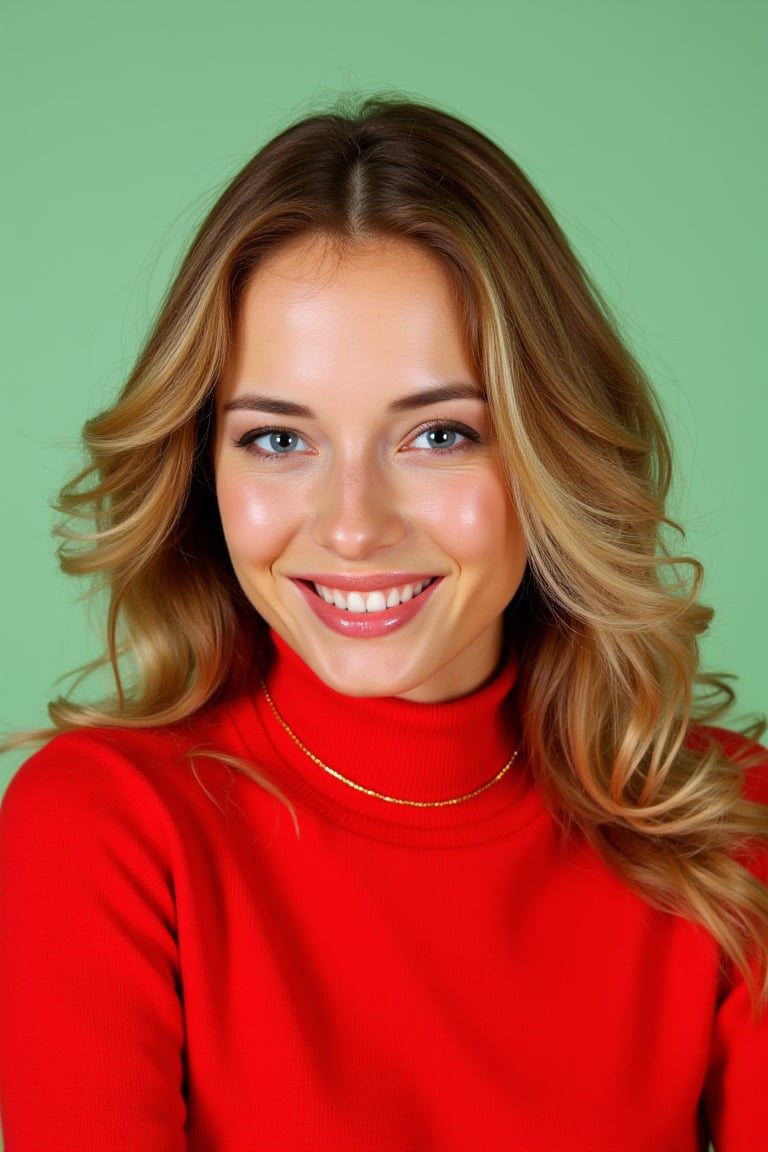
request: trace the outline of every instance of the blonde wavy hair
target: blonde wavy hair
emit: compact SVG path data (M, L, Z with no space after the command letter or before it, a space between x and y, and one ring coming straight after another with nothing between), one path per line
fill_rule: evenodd
M664 515L671 471L669 442L650 385L617 334L604 305L544 202L516 165L486 137L451 115L413 103L378 99L299 122L272 140L236 177L202 224L123 392L113 406L87 423L84 436L91 464L62 491L60 507L67 519L60 555L65 573L92 577L109 598L105 663L111 665L116 687L113 697L98 707L60 698L49 707L56 730L96 725L151 726L169 724L244 688L266 631L233 577L219 522L209 455L214 390L225 363L242 289L263 258L292 238L317 232L344 242L382 234L412 241L435 256L453 277L464 306L468 339L486 386L492 419L529 549L529 570L508 621L522 660L518 698L524 748L562 824L578 826L618 873L658 906L701 922L749 981L757 1003L768 998L768 891L745 866L768 839L768 809L743 797L745 765L729 761L714 738L689 736L692 722L713 722L734 696L724 680L700 674L697 642L712 614L698 602L701 566L671 549L677 528Z

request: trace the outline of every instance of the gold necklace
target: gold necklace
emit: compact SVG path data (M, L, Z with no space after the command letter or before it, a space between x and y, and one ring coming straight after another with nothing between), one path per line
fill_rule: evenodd
M488 789L503 778L512 766L518 754L518 748L514 751L511 757L494 777L470 792L456 797L434 801L420 801L390 796L358 784L323 762L319 757L312 753L294 732L279 712L262 678L261 683L265 697L273 714L280 725L295 744L312 762L334 778L355 790L373 798L392 804L420 808L434 808L455 805L474 798Z

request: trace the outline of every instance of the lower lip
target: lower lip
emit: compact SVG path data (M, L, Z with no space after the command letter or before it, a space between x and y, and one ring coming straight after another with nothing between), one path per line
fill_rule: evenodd
M393 608L371 613L353 613L328 603L314 591L313 587L300 580L292 580L318 619L330 629L344 636L358 638L374 638L384 636L406 625L426 606L443 578L438 577L416 597Z

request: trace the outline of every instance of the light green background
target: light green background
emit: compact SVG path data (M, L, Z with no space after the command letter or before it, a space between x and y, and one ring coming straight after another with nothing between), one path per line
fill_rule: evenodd
M75 584L58 576L49 535L51 497L78 462L77 439L82 420L114 395L179 255L210 201L250 154L278 128L343 91L397 89L462 114L507 147L538 184L616 309L625 332L665 398L678 450L676 509L688 526L690 547L707 563L706 596L718 609L717 623L704 648L707 664L739 673L744 709L765 709L766 461L766 319L768 259L764 221L768 199L765 135L768 4L761 0L474 0L409 0L264 3L203 0L1 0L0 97L3 119L1 240L2 314L2 545L0 631L3 659L0 726L39 725L56 677L97 650ZM8 755L0 772L5 778L20 758Z

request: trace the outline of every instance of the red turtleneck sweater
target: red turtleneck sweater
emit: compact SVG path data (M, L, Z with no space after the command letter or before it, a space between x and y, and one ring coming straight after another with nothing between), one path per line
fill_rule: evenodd
M57 737L22 768L7 792L0 821L0 1012L0 1093L7 1152L173 1152L691 1152L706 1148L710 1132L719 1152L754 1152L768 1146L768 1021L754 1022L742 983L723 987L717 950L701 928L654 910L616 878L576 836L564 842L519 761L497 784L456 806L418 808L389 805L332 778L290 739L259 689L252 696L207 712L171 730L80 732ZM495 776L512 752L508 697L515 679L512 665L477 695L444 705L343 698L326 687L280 643L269 687L282 716L318 757L364 786L398 796L430 800L469 792ZM248 760L291 800L296 814L247 776L201 754L205 749Z

